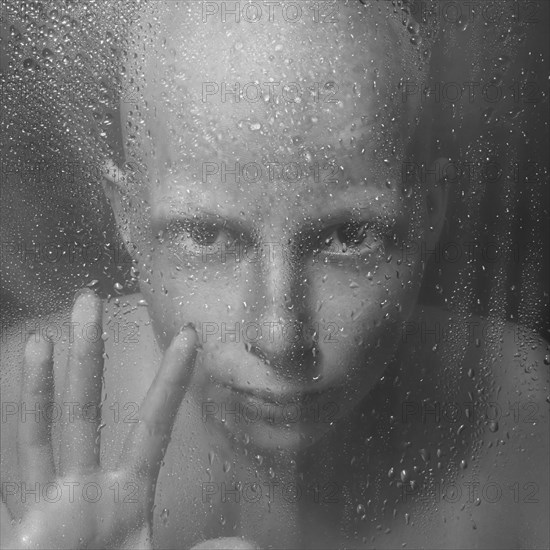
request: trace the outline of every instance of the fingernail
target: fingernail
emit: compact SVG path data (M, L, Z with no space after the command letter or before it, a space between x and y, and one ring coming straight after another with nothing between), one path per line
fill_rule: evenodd
M196 331L196 328L193 322L186 322L182 327L180 331L180 333L184 331L184 330L188 328L194 328L192 329Z
M84 295L89 294L94 294L93 290L89 288L80 288L75 292L73 300L73 306L74 306L79 298Z
M196 345L197 349L202 349L202 346L198 337L198 332L197 332L195 324L192 322L186 322L181 328L176 337L176 338L180 336L187 328L192 328L195 332L197 334Z

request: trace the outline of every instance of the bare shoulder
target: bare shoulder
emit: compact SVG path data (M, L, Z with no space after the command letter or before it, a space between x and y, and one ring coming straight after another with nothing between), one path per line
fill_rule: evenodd
M549 481L550 434L549 407L550 400L549 343L535 331L514 323L471 316L468 340L469 351L463 371L476 370L474 400L478 407L476 412L478 431L472 433L472 450L479 456L476 467L458 474L468 494L469 513L480 545L490 547L494 543L497 530L508 539L508 546L519 548L549 548L550 536L548 527L550 486Z
M422 390L433 395L435 400L452 402L442 423L455 431L448 444L458 452L457 463L464 459L464 468L456 467L445 481L436 516L445 526L437 536L443 543L443 547L455 547L458 541L462 547L494 548L499 547L528 548L550 548L548 520L550 514L549 483L550 431L549 412L550 400L549 343L537 332L516 324L472 315L458 320L453 313L437 308L423 308L415 324L406 328L407 333L416 337L419 359L414 363L423 373ZM459 421L452 423L454 413L458 413Z
M550 403L549 344L538 333L516 324L509 323L504 328L500 359L494 366L496 402L500 408L501 426L502 431L501 450L490 454L487 467L501 468L510 481L515 492L514 498L520 503L510 520L515 522L522 548L550 548L550 536L548 524L550 513L550 463L550 423L549 419Z

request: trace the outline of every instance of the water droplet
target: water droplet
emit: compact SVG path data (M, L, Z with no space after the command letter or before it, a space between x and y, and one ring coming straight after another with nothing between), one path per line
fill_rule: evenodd
M492 122L496 111L493 107L491 107L482 112L482 121L486 124L488 124Z
M169 512L168 508L164 508L161 513L160 517L164 526L165 526L168 524L169 516Z
M420 27L418 23L414 22L409 22L408 26L407 24L407 29L409 33L414 34L418 34Z
M488 425L489 430L494 433L498 431L499 427L498 422L496 421L490 421Z

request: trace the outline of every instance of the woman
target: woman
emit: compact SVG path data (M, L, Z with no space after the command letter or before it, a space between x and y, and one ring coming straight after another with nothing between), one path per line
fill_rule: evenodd
M426 35L390 3L339 2L335 21L284 3L282 12L232 12L222 3L160 3L142 9L123 52L124 93L120 102L125 159L134 169L128 172L108 158L103 185L121 236L133 258L140 292L104 303L89 289L78 296L71 313L62 311L47 323L63 330L54 368L52 334L43 320L25 346L20 402L6 410L7 430L17 430L22 481L6 475L2 493L12 497L13 511L3 510L4 547L190 547L203 541L204 548L295 547L452 547L545 546L548 504L546 391L543 342L528 350L516 344L517 328L418 304L428 252L435 249L443 229L450 190L444 176L454 154L453 138L436 134L420 95L408 84L427 80ZM49 410L61 411L60 453L53 451L57 425ZM475 346L473 328L486 336L486 346ZM29 422L29 403L39 404ZM501 453L503 444L522 451ZM10 513L23 520L10 526ZM529 430L517 428L527 417Z

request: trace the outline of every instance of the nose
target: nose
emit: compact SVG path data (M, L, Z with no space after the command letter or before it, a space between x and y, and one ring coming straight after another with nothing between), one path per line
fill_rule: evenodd
M254 278L256 282L254 290L258 313L256 321L262 330L253 335L245 334L245 342L249 351L265 362L280 375L290 378L308 378L313 371L315 355L315 338L313 334L313 327L309 326L306 287L301 279L302 272L298 258L294 261L290 254L277 250L270 254L265 254L257 266Z

